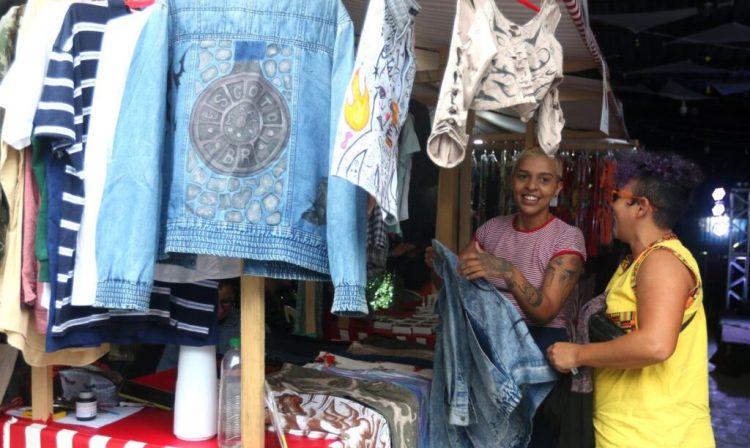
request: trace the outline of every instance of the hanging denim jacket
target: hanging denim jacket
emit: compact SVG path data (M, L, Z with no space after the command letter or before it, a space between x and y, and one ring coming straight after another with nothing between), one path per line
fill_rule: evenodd
M458 273L459 259L436 240L432 242L436 251L435 270L444 282L437 305L441 321L438 333L430 401L430 446L437 447L525 447L530 440L532 419L537 408L552 388L557 376L532 338L520 315L496 288L483 279L469 281Z
M354 54L352 22L340 1L318 0L162 0L154 6L168 10L168 19L147 24L144 34L160 37L158 42L142 40L130 72L138 77L128 81L115 140L99 224L108 221L98 232L97 259L100 264L97 306L121 307L123 301L133 301L132 308L145 306L157 253L190 253L245 258L245 274L304 280L327 280L332 273L336 294L332 311L339 314L366 315L365 287L366 194L352 185L328 178L330 151L343 95L352 70ZM110 213L103 210L108 192L111 196ZM99 240L117 241L99 247ZM122 242L127 240L129 248L123 253ZM167 33L153 32L163 26Z

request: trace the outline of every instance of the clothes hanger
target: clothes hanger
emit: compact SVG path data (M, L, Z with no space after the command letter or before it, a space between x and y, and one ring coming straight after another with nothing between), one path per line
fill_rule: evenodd
M124 5L131 9L139 9L144 8L150 6L154 3L154 0L124 0Z
M524 6L537 12L538 12L542 9L541 8L535 5L528 0L516 0L516 1Z

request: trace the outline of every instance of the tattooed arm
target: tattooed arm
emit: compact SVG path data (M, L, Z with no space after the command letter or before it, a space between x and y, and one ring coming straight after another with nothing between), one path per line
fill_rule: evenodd
M473 244L473 250L464 250L461 254L462 264L460 268L460 273L470 279L482 277L487 278L500 278L505 280L509 290L527 317L539 325L543 325L551 321L557 315L576 284L583 271L583 262L579 256L572 254L567 254L556 257L550 261L547 267L541 288L534 288L519 270L512 265L509 261L484 252L481 248Z

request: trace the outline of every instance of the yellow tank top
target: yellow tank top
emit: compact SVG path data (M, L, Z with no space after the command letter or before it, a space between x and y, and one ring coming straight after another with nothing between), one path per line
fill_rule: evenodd
M594 369L594 423L597 448L618 447L655 447L706 448L715 447L709 408L706 320L703 305L703 291L698 265L690 252L675 238L656 242L631 263L626 260L618 269L608 284L606 301L608 317L626 331L637 330L636 275L641 263L655 248L667 249L682 261L694 275L696 282L692 297L688 300L683 319L683 329L680 333L675 351L667 361L638 369Z

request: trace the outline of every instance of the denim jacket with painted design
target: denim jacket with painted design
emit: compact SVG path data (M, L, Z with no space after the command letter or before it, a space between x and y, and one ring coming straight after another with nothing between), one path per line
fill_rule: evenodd
M146 267L161 253L206 254L246 259L245 273L280 278L324 280L331 274L337 291L332 312L355 315L368 312L364 296L365 277L366 195L351 184L328 179L330 150L346 84L351 74L354 56L352 23L341 1L312 0L168 0L167 42L143 42L133 64L166 62L166 77L161 84L145 78L126 90L123 107L130 102L130 113L121 114L113 156L128 139L118 131L132 135L127 151L123 148L119 156L129 158L127 170L139 170L119 179L119 184L143 175L133 157L145 156L146 171L162 166L154 175L160 183L151 193L147 212L138 211L136 195L128 193L128 214L160 216L161 229L146 229L146 253L139 255L139 266L99 270L99 294L116 298L118 285L142 297L153 276ZM147 120L142 117L163 108L167 120ZM335 232L336 238L327 238L327 232ZM161 197L152 197L161 188Z

